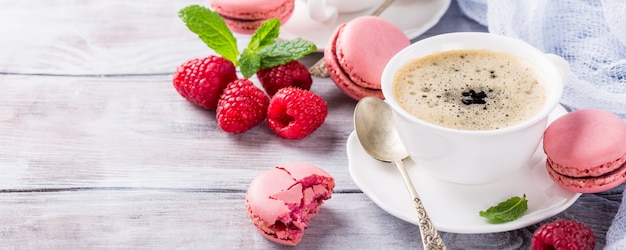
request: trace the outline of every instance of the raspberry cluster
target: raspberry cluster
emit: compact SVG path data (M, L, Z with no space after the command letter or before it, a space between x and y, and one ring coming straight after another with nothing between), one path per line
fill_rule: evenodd
M305 65L296 60L277 66L258 71L257 76L265 92L256 86L247 78L238 79L235 66L229 61L219 56L211 56L201 59L192 59L179 66L174 75L173 84L179 94L192 103L209 110L216 110L216 116L218 125L223 131L235 134L244 132L258 125L267 119L268 126L279 138L301 140L312 133L323 124L328 112L326 103L320 96L309 90L312 84L312 79Z
M315 131L324 121L327 115L327 104L322 98L309 90L312 84L312 79L307 67L297 60L317 49L314 43L298 38L287 41L277 41L280 30L280 20L276 18L270 19L262 23L250 38L247 47L242 51L237 47L236 39L220 15L208 8L198 5L190 5L179 11L179 16L191 31L195 33L208 47L215 51L218 55L189 60L178 67L174 74L173 84L178 93L190 102L209 110L216 110L217 125L224 131L235 134L245 132L266 120L269 127L277 136L287 139L302 139ZM249 78L256 74L265 92L253 84ZM238 66L243 77L239 79L236 70Z

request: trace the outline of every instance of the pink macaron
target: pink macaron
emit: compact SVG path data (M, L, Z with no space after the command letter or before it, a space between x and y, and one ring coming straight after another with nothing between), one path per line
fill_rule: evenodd
M244 34L251 34L265 21L272 18L279 18L281 23L284 24L291 16L294 10L295 5L294 0L210 0L210 4L211 8L222 16L227 24L233 32Z
M548 126L544 134L543 147L548 159L546 165L547 170L551 178L557 183L569 190L582 193L596 193L611 189L626 181L626 124L619 117L612 113L600 110L590 109L583 109L572 112L561 117Z
M398 27L382 18L371 16L363 16L354 19L337 27L326 46L324 53L324 59L331 78L340 89L349 96L356 100L369 96L384 98L381 89L381 78L383 70L390 59L401 50L410 45L410 41L404 33Z
M281 244L293 246L300 242L311 218L318 213L324 200L330 199L335 185L334 180L327 172L316 166L305 163L290 163L277 166L257 176L251 183L247 192L245 202L250 218L257 229L265 238Z

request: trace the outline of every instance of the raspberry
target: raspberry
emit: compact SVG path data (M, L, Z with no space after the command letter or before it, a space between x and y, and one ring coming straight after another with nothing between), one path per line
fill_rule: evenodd
M269 97L260 89L253 85L252 81L245 79L240 79L228 84L218 102L216 114L218 125L223 131L236 134L244 132L258 125L265 119L267 110L269 103Z
M573 220L557 220L543 225L534 232L531 245L533 250L546 249L594 249L595 245L595 236L592 230L584 224Z
M210 110L216 109L217 103L220 95L227 84L237 79L236 70L233 63L221 57L215 56L210 56L205 58L198 58L187 61L178 67L174 74L173 81L173 85L180 95L190 102Z
M292 139L297 140L305 137L312 133L323 124L328 112L328 108L326 103L321 97L310 91L293 87L286 87L277 91L275 95L271 98L267 114L267 122L270 129L279 137L286 139Z
M282 65L266 69L262 69L257 72L257 76L263 87L268 95L272 96L280 89L286 87L293 86L308 90L309 90L312 84L312 78L306 66L296 60L294 60Z

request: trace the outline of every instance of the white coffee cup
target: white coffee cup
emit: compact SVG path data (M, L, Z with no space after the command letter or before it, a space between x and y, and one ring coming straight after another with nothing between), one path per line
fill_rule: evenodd
M488 33L470 32L461 32L438 35L416 42L396 54L387 64L382 75L382 89L386 102L392 107L394 123L413 161L433 175L447 181L464 184L484 184L505 176L524 166L536 151L546 128L549 115L559 103L564 88L563 83L569 70L567 61L555 55L546 54L518 39ZM537 114L519 124L495 130L460 130L445 127L421 120L404 110L396 100L393 93L394 75L399 68L411 60L439 52L453 50L481 49L506 52L528 61L545 75L547 86L547 101Z
M377 5L382 4L383 0L304 0L307 4L309 12L310 17L314 20L319 22L328 23L332 23L336 21L339 14L344 13L352 13L362 11Z

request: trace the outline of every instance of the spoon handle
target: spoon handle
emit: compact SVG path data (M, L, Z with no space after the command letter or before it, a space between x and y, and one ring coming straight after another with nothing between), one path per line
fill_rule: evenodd
M422 240L423 245L425 250L445 250L446 247L441 237L431 221L415 188L410 178L404 165L402 160L395 160L394 163L398 169L409 192L414 202L418 217L418 223Z

